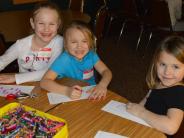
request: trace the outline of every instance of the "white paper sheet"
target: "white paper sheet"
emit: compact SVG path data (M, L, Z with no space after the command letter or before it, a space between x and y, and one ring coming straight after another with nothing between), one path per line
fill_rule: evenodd
M87 91L93 87L95 86L93 85L91 86L87 86L82 88L82 94L80 98L81 99L74 99L76 100L71 99L68 97L64 95L55 93L52 92L48 93L47 94L49 101L50 104L56 104L66 102L78 100L84 99L88 99L88 98L90 94L91 93L87 93Z
M138 123L143 124L143 125L151 127L149 124L148 124L143 120L142 119L135 116L131 114L126 111L126 104L116 101L112 100L110 102L105 105L102 109L104 111L111 113L115 115L117 115L121 117L125 118L129 120L131 120Z
M123 136L111 133L103 131L98 131L94 138L129 138L124 136Z
M19 92L28 93L26 94L31 94L31 92L35 86L28 86L14 85L0 85L0 96L3 96L4 97L9 94L15 94Z

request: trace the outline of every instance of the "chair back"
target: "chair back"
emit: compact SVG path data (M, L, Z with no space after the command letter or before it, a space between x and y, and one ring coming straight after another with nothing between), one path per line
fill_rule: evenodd
M108 12L107 13L107 8L104 4L102 7L101 5L101 8L97 11L95 24L94 29L95 34L97 38L97 41L101 41L100 40L103 36L104 26L105 28L105 23Z
M1 33L0 36L0 56L5 52L6 48L5 44L4 37Z
M170 28L168 29L172 30L172 28L170 16L168 6L166 2L165 1L155 0L151 0L150 9L149 9L147 14L145 18L145 22L148 24L149 24L158 28L158 27L163 28Z
M50 0L50 1L55 3L56 4L57 4L60 9L65 10L69 8L70 1L68 0Z
M128 16L126 17L130 16L128 17L139 17L144 15L145 14L145 10L143 4L140 0L123 0L122 3L122 9L120 10L124 11L122 12Z
M124 13L127 17L131 17L138 16L140 15L138 10L138 6L135 0L123 0L122 3L122 9L123 15Z
M76 11L83 12L83 10L84 0L70 0L69 7L71 10Z
M122 9L122 1L124 0L104 0L105 3L108 8L108 10L112 11L117 10L115 11Z

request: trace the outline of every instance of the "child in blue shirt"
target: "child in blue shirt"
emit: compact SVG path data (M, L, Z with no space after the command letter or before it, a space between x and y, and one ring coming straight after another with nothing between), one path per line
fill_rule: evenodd
M68 96L73 99L77 99L80 98L81 92L81 87L77 85L70 87L59 84L58 83L54 81L57 77L60 78L66 77L85 81L86 82L90 85L96 85L94 88L90 89L91 94L89 98L91 99L95 99L100 100L101 98L105 98L107 90L107 87L110 82L112 77L112 73L111 72L108 68L100 59L97 54L94 50L95 42L95 38L93 34L86 24L82 22L78 21L74 21L65 29L64 34L64 45L65 49L64 53L59 56L55 61L47 72L44 76L41 82L41 87L49 91L51 91L63 94ZM102 78L98 84L96 84L94 74L94 69L99 73L101 74Z

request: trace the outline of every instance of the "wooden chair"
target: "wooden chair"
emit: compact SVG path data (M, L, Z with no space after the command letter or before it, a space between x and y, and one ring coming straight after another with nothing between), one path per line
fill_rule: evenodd
M70 1L68 0L49 0L52 2L56 3L61 10L66 10L70 7L69 6Z
M100 44L101 43L101 39L102 39L104 35L103 36L104 32L105 23L107 16L107 9L106 5L102 5L104 6L101 6L97 12L96 17L94 28L94 32L96 36L97 40L97 44Z
M83 12L84 0L70 0L69 7L71 10L76 11Z
M8 65L4 70L0 71L0 73L7 73L14 72L18 72L18 65L17 60L13 62ZM5 40L3 34L0 33L0 56L3 55L7 48L5 42Z
M89 15L91 18L90 23L89 24L94 28L96 20L96 16L99 10L100 7L101 9L101 6L105 5L106 0L85 0L84 2L83 11L84 13Z
M141 34L143 31L143 22L142 18L143 16L141 12L139 11L141 6L138 4L141 4L136 2L138 1L134 0L123 0L122 3L121 10L115 11L109 11L108 15L109 17L109 21L107 29L107 34L108 34L111 27L112 23L113 20L117 19L122 21L122 23L120 31L118 38L118 43L121 38L123 34L125 27L129 22L133 22L137 24L140 28L140 33L139 31L140 35L138 36L141 36ZM138 37L137 42L137 48L140 42L140 37Z
M4 37L1 33L0 36L0 55L2 55L5 51L6 49Z
M149 32L150 30L148 41L146 45L146 49L148 47L152 38L154 34L162 34L166 35L175 34L179 34L182 32L174 30L172 26L169 12L168 5L165 1L157 0L151 0L150 8L147 14L144 18L145 28L148 28ZM159 33L156 33L157 32Z

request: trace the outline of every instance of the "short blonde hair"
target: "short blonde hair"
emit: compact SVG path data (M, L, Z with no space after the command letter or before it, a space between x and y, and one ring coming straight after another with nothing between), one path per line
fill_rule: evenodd
M157 70L156 65L158 61L160 54L160 53L164 51L174 56L176 59L184 64L184 38L180 36L174 35L172 36L166 37L159 45L159 46L156 50L153 58L151 66L150 66L147 74L146 79L147 84L150 89L155 88L156 86L160 81L157 75ZM181 82L184 83L184 80Z
M84 34L88 41L89 48L93 50L97 49L96 48L96 40L95 36L88 25L88 24L82 21L81 21L75 20L77 21L72 21L68 26L67 25L65 29L64 27L64 34L63 32L64 39L64 43L66 43L66 37L67 37L66 35L68 30L72 28L75 28L79 30Z

